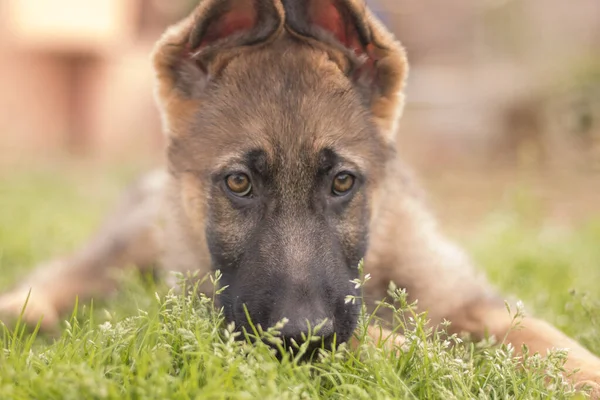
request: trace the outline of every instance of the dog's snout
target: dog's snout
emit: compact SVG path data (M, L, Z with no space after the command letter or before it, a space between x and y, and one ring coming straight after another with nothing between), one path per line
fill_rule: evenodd
M335 333L333 320L329 319L322 319L311 322L310 320L301 320L289 321L279 333L284 340L287 346L292 344L292 340L299 344L303 343L307 339L309 335L313 337L319 337L325 345L329 345L331 342ZM321 345L321 340L319 340L317 344Z

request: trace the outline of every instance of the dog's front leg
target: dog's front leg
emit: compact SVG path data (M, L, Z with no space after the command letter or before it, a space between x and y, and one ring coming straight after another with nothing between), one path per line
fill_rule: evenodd
M453 318L452 331L456 332L461 331L470 333L477 337L482 338L485 334L492 335L501 340L505 338L507 342L512 344L519 354L525 344L528 348L530 353L537 353L544 355L551 349L563 348L568 350L568 357L564 366L567 371L570 380L580 389L586 386L591 387L591 399L600 399L600 360L586 349L553 326L546 322L532 317L524 317L518 327L514 326L514 321L504 308L498 307L494 304L467 307ZM406 340L403 335L377 326L370 326L367 330L367 336L377 346L381 346L389 351L400 351ZM359 348L361 340L355 335L350 342L351 348Z
M468 332L476 339L483 339L487 333L499 340L506 339L519 352L524 343L531 352L546 355L549 349L568 348L569 352L565 367L569 372L575 372L568 378L577 385L589 383L594 389L594 397L600 399L600 359L551 325L538 319L527 317L520 321L520 327L515 328L513 318L506 310L502 298L490 284L484 274L477 270L465 252L442 235L438 229L433 218L417 197L403 196L403 202L394 201L382 206L373 236L371 249L364 263L372 276L369 297L379 295L383 297L389 282L393 281L397 287L406 288L411 302L416 300L419 311L427 311L432 324L437 325L445 319L451 322L450 332ZM392 199L402 198L402 192L387 196ZM393 242L385 242L391 237L396 238Z
M72 309L78 296L81 300L96 296L104 296L115 287L115 280L111 270L134 266L141 268L152 265L158 259L160 252L160 241L155 225L160 214L163 187L165 183L165 173L158 172L148 175L135 184L126 192L117 208L104 225L86 244L69 256L43 263L8 292L0 294L0 320L15 319L20 315L27 300L23 321L34 326L41 320L42 329L51 330L56 328L61 314Z
M495 303L485 303L479 304L474 303L461 309L455 316L451 318L454 331L466 331L477 337L482 337L486 334L495 336L499 340L506 338L507 342L512 344L517 352L521 351L523 345L527 346L530 353L538 353L545 356L549 349L568 349L568 357L565 364L565 368L570 375L570 379L580 387L587 385L592 387L592 398L600 398L600 359L587 350L574 340L547 322L531 317L523 317L516 328L513 319L504 308L500 307Z

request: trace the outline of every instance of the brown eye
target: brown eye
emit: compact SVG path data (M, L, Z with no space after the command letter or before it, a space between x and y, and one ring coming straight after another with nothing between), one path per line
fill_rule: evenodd
M229 175L226 179L226 184L229 190L235 194L236 196L243 197L247 196L251 193L252 187L249 177L246 174L240 173Z
M347 173L339 173L334 179L332 187L332 192L337 196L342 196L346 194L354 187L355 177Z

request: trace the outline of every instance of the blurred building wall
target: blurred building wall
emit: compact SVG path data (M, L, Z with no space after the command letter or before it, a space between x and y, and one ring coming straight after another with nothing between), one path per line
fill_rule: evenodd
M149 20L142 11L151 8L151 1L122 0L11 0L0 4L0 105L3 111L0 115L0 155L4 158L28 159L32 156L59 156L65 153L88 156L113 156L133 148L140 153L156 152L160 147L160 122L154 107L152 95L152 73L149 56L154 41L165 27L159 21ZM152 33L152 39L146 39L147 33Z

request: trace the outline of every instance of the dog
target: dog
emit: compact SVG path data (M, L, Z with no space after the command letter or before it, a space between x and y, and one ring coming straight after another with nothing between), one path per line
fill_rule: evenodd
M56 325L61 314L72 307L75 299L103 295L116 287L110 269L135 265L142 269L158 263L164 270L210 272L218 269L227 288L217 297L226 319L240 329L248 326L246 309L253 322L266 328L287 317L281 336L286 340L300 340L309 327L320 324L323 341L349 342L356 327L360 302L346 302L347 297L360 295L351 281L358 278L361 259L372 279L362 288L364 301L371 307L385 297L390 282L406 290L435 326L448 319L452 332L467 332L479 339L488 334L506 338L518 350L525 344L533 351L543 353L553 347L570 348L566 367L575 383L589 383L600 395L600 359L551 325L529 316L522 321L522 329L514 330L503 300L460 248L443 236L423 200L420 190L397 154L395 137L404 102L403 90L408 71L405 49L360 0L204 0L190 16L167 30L154 49L153 60L156 76L156 96L167 139L165 168L148 174L129 189L114 214L88 243L72 255L42 265L17 286L0 297L0 311L5 315L18 315L31 289L25 320L36 323L42 315L45 329ZM369 332L381 341L382 330L375 329Z

